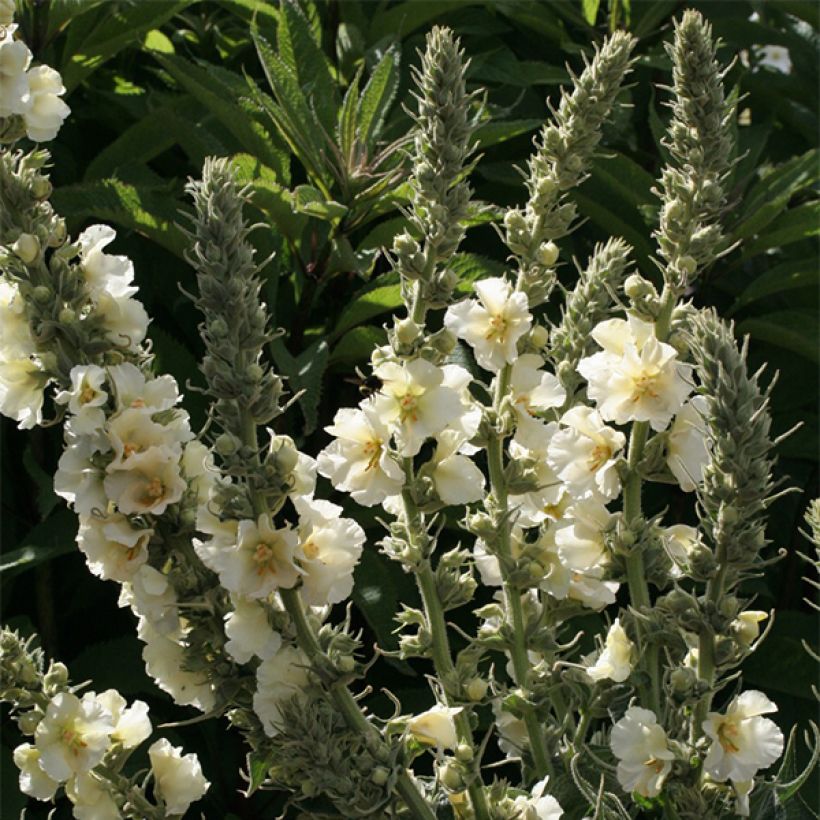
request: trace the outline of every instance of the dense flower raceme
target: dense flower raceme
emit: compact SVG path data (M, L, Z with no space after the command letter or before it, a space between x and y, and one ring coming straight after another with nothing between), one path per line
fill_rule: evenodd
M53 141L70 110L66 103L60 98L65 92L60 74L49 66L43 65L32 66L32 53L23 41L16 38L17 26L12 23L12 14L4 14L0 21L0 119L18 116L22 118L26 135L35 142Z

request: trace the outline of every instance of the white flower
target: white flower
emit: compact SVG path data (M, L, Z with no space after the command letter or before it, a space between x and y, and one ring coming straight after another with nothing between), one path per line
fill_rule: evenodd
M239 663L248 663L254 655L263 660L272 657L280 649L282 642L281 636L271 628L265 607L256 601L233 596L234 610L225 616L225 633L229 639L225 644L226 651Z
M105 413L101 408L107 403L108 395L104 388L106 377L105 370L95 365L75 365L70 372L71 388L57 393L54 398L56 403L67 405L69 411L75 416L72 428L78 434L93 434L105 424Z
M93 511L104 512L108 509L108 502L103 483L103 473L93 462L93 456L109 447L107 440L89 436L69 438L70 442L60 457L54 479L55 493L69 502L80 516L90 516Z
M305 690L309 683L308 669L310 664L305 655L298 648L288 645L281 648L276 654L262 662L257 671L257 690L253 698L253 710L261 720L265 733L272 738L278 733L277 725L281 719L280 705L282 701L297 696Z
M93 693L87 693L82 700L72 693L60 693L50 701L44 717L37 726L35 733L35 742L40 755L40 763L45 773L55 780L63 782L74 774L88 771L100 763L110 745L110 737L114 729L113 717L94 697Z
M613 728L610 743L613 753L619 760L616 773L619 782L626 792L636 792L645 797L655 797L660 793L664 779L671 769L674 753L668 748L666 732L657 722L656 715L650 710L633 706L628 709L625 715Z
M0 360L8 360L28 357L35 352L35 345L26 315L24 301L20 295L17 284L0 278Z
M122 607L129 606L135 614L149 619L155 628L164 634L174 633L179 627L176 594L166 575L147 564L143 564L133 575L129 583L124 583L121 589L118 604Z
M715 781L729 780L740 782L751 780L759 769L766 768L779 758L783 750L784 738L781 731L773 721L761 715L777 711L777 706L759 691L749 690L734 698L729 705L725 715L711 711L703 724L704 733L713 741L704 762L704 771Z
M76 241L80 248L82 267L88 287L95 298L103 291L116 298L132 296L138 291L133 285L134 271L133 263L127 257L110 255L102 250L116 238L116 231L108 225L97 224L89 227L80 234Z
M169 409L178 403L180 398L176 381L169 374L146 380L144 373L137 367L130 363L108 367L109 380L119 410L133 407L146 409L153 414Z
M5 27L5 36L0 38L0 117L8 117L14 114L23 114L29 103L29 83L25 72L31 62L32 54L23 41L13 39L13 35L17 28L16 24Z
M23 113L28 138L36 142L53 141L70 111L68 105L60 98L66 91L59 72L46 65L40 65L29 70L26 75L28 86L28 98L26 107Z
M663 529L661 534L664 546L672 562L671 574L673 578L681 578L689 565L691 552L703 544L700 533L697 528L682 524L676 524Z
M444 320L445 327L456 336L463 339L473 348L478 365L495 373L517 359L517 342L530 328L532 317L528 309L528 299L524 293L512 290L512 285L504 278L489 278L475 283L474 288L479 298L478 302L474 300L464 300L448 308Z
M439 434L435 451L429 465L431 469L431 475L437 493L443 504L454 505L467 504L481 499L484 495L485 477L481 471L468 456L458 452L464 444L463 435L453 430L445 430Z
M15 11L15 0L0 0L0 26L5 27L7 30L13 22Z
M143 617L138 623L138 636L145 644L142 655L148 673L162 690L170 694L178 705L192 705L205 713L214 707L215 699L211 688L201 676L183 669L184 657L183 647L175 640L159 632L150 621Z
M768 613L764 611L747 610L739 614L737 619L732 624L732 629L740 642L746 646L750 645L756 641L760 634L760 624L769 617Z
M99 780L91 774L79 774L67 782L65 788L66 794L73 805L72 814L78 820L120 820L122 814L117 804Z
M42 409L44 401L44 388L48 380L36 362L28 358L17 358L0 362L0 413L18 422L19 429L30 429L42 423Z
M103 518L95 516L81 516L79 530L77 536L77 544L86 557L90 571L100 578L124 582L131 581L135 572L148 560L147 546L154 531L150 529L134 529L126 517L119 514L114 514Z
M230 592L247 598L262 599L280 587L291 588L296 584L299 574L295 561L298 538L297 533L289 527L275 529L268 515L260 515L257 521L243 520L237 524L235 541L232 535L232 526L228 524L210 540L205 542L194 540L194 547L201 560L210 568L218 574L222 583Z
M113 470L104 480L104 487L108 498L115 502L119 510L125 514L148 514L161 515L169 505L178 502L182 497L187 485L179 473L179 450L173 446L150 447L145 451L132 455L126 468Z
M116 345L125 346L129 349L135 350L145 337L150 319L141 302L129 297L114 297L104 291L99 294L97 299L96 312L101 319L107 331L107 338Z
M40 752L36 747L25 742L15 748L13 754L14 762L20 770L19 779L19 788L22 793L43 801L51 800L59 786L59 782L48 775L42 768L40 764Z
M342 508L326 501L316 500L302 500L296 504L300 517L298 532L300 564L304 572L300 589L302 597L308 606L320 606L339 603L350 595L353 585L353 572L360 559L365 538L364 530L352 519L341 517Z
M440 749L445 748L454 749L458 743L458 737L454 718L462 711L460 707L454 708L437 704L425 712L413 717L407 721L407 729L417 740Z
M652 324L630 316L629 321L618 319L607 320L596 326L591 335L604 350L581 360L577 371L588 381L588 396L597 403L599 412L605 420L623 424L632 421L646 421L658 432L665 429L692 389L683 376L688 373L689 366L678 363L676 350L671 346L656 339Z
M564 428L552 436L547 452L550 465L575 497L583 498L597 493L605 499L614 499L620 491L621 484L617 469L617 458L626 443L624 434L607 426L597 411L586 406L576 406L567 411L560 420Z
M110 689L95 696L97 702L112 716L114 727L111 737L111 742L121 744L124 749L131 749L136 747L150 736L152 727L148 714L148 705L140 700L134 701L129 708L125 699L115 689Z
M546 793L548 776L533 786L530 797L517 796L513 803L514 808L518 810L520 820L559 820L564 813L557 800Z
M568 509L563 519L557 526L555 537L562 563L573 570L585 570L600 566L609 560L604 539L604 534L611 524L612 515L598 499L591 498L577 502Z
M515 361L512 367L510 377L510 389L517 420L515 439L522 446L533 449L543 449L547 443L547 426L538 418L538 414L553 408L562 406L566 398L566 392L555 375L542 370L544 359L538 354L524 354Z
M677 414L668 434L667 443L667 464L684 492L693 492L702 479L704 469L708 465L710 457L708 449L703 417L707 410L705 397L696 396L684 405Z
M738 816L745 817L749 816L750 810L749 798L755 784L753 780L739 782L734 782L733 787L735 791L736 799L736 812Z
M608 632L604 648L593 665L588 667L586 671L588 676L595 681L609 679L619 683L625 681L629 676L632 670L632 659L634 646L616 617Z
M785 74L790 74L792 70L792 63L788 49L779 45L764 45L754 48L754 52L758 62L758 66L768 67Z
M497 742L502 752L509 756L517 756L529 745L529 737L525 722L508 711L504 710L501 698L492 701L492 709L498 737Z
M354 500L365 506L380 504L385 498L400 494L404 479L404 471L390 455L388 449L390 432L373 407L372 402L364 402L360 409L342 408L336 414L333 424L324 429L337 438L319 454L317 461L318 472L329 479L335 488L351 494Z
M150 412L144 408L128 408L118 413L109 420L107 432L115 456L107 468L108 473L118 470L128 470L139 463L138 456L153 447L163 448L168 457L179 459L182 453L182 440L192 435L187 425L187 417L183 414L174 424L160 424L153 420Z
M379 392L373 398L373 407L378 416L395 433L397 446L403 456L415 456L426 439L435 436L446 428L458 423L466 410L457 391L443 384L444 374L442 369L423 359L415 359L407 363L386 362L375 368L374 372L382 384Z
M181 747L173 747L168 740L164 738L157 741L149 747L148 752L155 784L155 790L164 803L168 815L184 815L192 803L203 797L211 784L204 777L197 755L191 753L183 755Z

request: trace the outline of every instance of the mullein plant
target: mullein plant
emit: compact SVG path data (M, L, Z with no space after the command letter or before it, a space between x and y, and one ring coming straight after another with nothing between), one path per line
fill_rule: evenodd
M134 610L147 671L177 703L229 721L249 742L248 787L288 790L293 807L312 817L441 817L546 820L561 817L725 817L783 803L803 781L762 775L784 753L784 736L770 716L778 708L761 692L743 689L738 668L763 638L768 613L751 610L742 583L766 568L765 512L776 496L767 388L746 369L746 352L720 317L681 301L689 284L729 247L719 225L732 158L732 104L725 99L710 28L696 12L685 12L675 29L673 97L657 239L663 291L632 270L630 247L618 237L596 246L571 293L558 284L559 245L577 220L571 192L585 177L630 67L634 39L617 31L600 46L562 97L538 139L526 173L527 202L507 212L499 232L512 254L506 274L474 283L475 296L458 300L450 261L466 233L478 100L465 89L465 55L448 29L432 30L418 72L407 231L395 238L390 258L401 279L406 315L396 317L371 362L377 388L355 408L340 408L328 430L334 440L313 458L270 427L292 402L265 354L273 337L243 208L246 198L226 160L207 160L201 180L188 185L195 206L188 229L205 354L201 367L211 412L205 429L195 436L173 378L155 373L129 259L105 253L114 230L93 225L72 241L49 205L46 151L2 149L0 230L0 410L24 428L63 422L66 442L54 486L79 515L78 544L94 574L121 584L120 604ZM0 638L0 697L13 705L23 732L34 737L15 752L23 792L46 801L63 785L78 818L180 816L208 787L197 761L161 740L150 748L150 773L123 774L129 752L151 732L146 710L113 692L77 694L59 663L48 666L26 640L5 631ZM367 710L368 664L345 607L366 540L362 527L322 495L318 475L363 507L378 507L387 530L380 549L416 580L420 604L397 613L400 657L430 661L431 708L382 718ZM699 527L643 511L643 483L673 482L693 498ZM576 623L597 612L605 625L591 654L582 654ZM561 320L549 326L540 309L558 291L564 298ZM25 111L2 120L5 143L22 137ZM472 607L471 630L450 625L447 612ZM446 522L459 521L461 541L447 546ZM432 775L414 774L414 760L432 756ZM483 765L502 754L507 780Z

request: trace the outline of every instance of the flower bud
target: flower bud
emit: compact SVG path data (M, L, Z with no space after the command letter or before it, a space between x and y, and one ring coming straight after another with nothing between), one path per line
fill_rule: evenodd
M466 743L460 743L455 750L455 755L456 759L463 763L471 762L474 758L474 752L472 746Z
M250 382L256 383L260 381L264 374L263 368L257 363L252 363L245 369L245 378Z
M697 270L697 261L692 256L684 255L678 261L678 268L688 275L692 275Z
M554 242L549 241L541 244L538 249L536 256L538 262L545 267L549 268L553 266L557 260L559 255L559 248Z
M692 691L697 681L697 674L694 669L687 667L678 667L671 672L670 677L670 681L673 689L676 694L685 695Z
M61 324L68 325L72 324L77 318L75 311L73 309L66 307L62 308L58 315L58 320Z
M549 334L546 328L543 325L537 324L532 327L529 336L529 342L535 349L539 350L545 347L549 338Z
M51 289L43 285L39 285L33 289L32 294L34 300L37 304L44 305L50 301L52 294Z
M40 243L36 236L22 232L11 248L15 253L24 263L29 264L33 262L38 258L40 251Z
M232 434L225 432L218 436L214 443L214 448L219 455L226 456L233 455L238 449L240 442Z
M385 766L376 766L371 774L371 781L378 786L382 786L386 784L389 778L390 772Z
M26 735L30 736L35 734L35 731L41 720L43 715L39 710L33 709L22 714L16 719L21 732Z
M412 345L419 337L421 332L421 327L409 317L396 322L395 327L395 338L401 345L408 346Z
M289 436L283 435L277 435L272 438L269 451L271 456L275 458L276 466L282 474L289 474L296 468L298 461L299 453L294 442Z
M658 297L657 291L651 283L639 274L632 274L624 281L624 291L628 298L635 300L649 297L654 298Z
M35 198L41 201L47 199L51 194L52 190L52 186L49 180L45 177L37 176L33 181L31 187L31 192Z
M488 683L480 677L475 677L469 681L465 687L465 692L469 700L476 702L481 701L486 695L488 688Z
M448 762L439 768L439 780L444 787L449 790L459 792L464 790L466 786L461 768L457 763L452 762Z
M69 679L68 669L62 662L52 662L44 678L44 690L64 688L67 684Z

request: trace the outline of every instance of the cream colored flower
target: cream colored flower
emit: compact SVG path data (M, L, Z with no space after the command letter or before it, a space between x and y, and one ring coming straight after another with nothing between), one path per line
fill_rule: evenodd
M407 363L385 362L374 369L374 373L381 381L381 388L372 400L373 409L381 420L395 435L397 446L402 456L415 456L424 442L454 424L458 425L460 419L466 410L457 391L444 385L444 373L442 369L423 359L415 359Z
M85 229L78 237L76 242L80 247L82 267L89 289L95 298L103 291L116 298L133 296L138 289L133 285L134 267L130 259L124 256L116 256L105 253L103 249L116 239L116 231L108 225L97 224Z
M525 354L517 358L512 367L510 377L510 390L517 421L515 440L524 447L531 449L545 449L549 443L548 428L538 415L551 409L562 406L566 398L566 392L555 375L543 371L544 359L538 354Z
M684 492L693 492L702 479L704 469L708 465L710 457L707 447L707 442L703 417L706 412L706 399L698 395L684 405L677 414L668 433L667 444L667 464Z
M407 721L407 729L416 739L425 744L435 746L440 749L445 748L454 749L458 743L458 737L454 718L462 711L460 707L456 708L447 707L437 703L434 707L414 717Z
M48 705L45 715L38 725L35 734L35 743L40 756L40 764L44 772L55 781L64 782L74 774L86 772L98 765L110 746L110 737L114 730L113 716L95 699L93 693L88 693L80 700L76 695L65 692L55 696Z
M154 414L174 407L180 398L176 381L169 374L147 380L141 369L130 363L108 367L109 382L119 410L130 408L142 408Z
M768 613L764 611L747 610L739 614L737 619L732 624L732 629L740 642L745 646L749 646L755 642L760 635L760 624L769 617Z
M27 71L26 78L28 85L27 103L23 112L28 138L36 142L53 141L70 111L68 105L60 98L66 91L59 73L48 65L39 65Z
M204 777L197 755L191 753L183 755L181 747L173 747L168 740L163 738L157 741L149 747L148 752L155 785L155 792L162 800L168 815L184 815L192 803L202 798L211 785Z
M549 781L547 776L533 786L530 797L518 796L513 803L513 807L520 813L516 816L521 820L558 820L563 816L563 811L557 800L545 792Z
M748 690L733 699L724 714L710 712L703 724L703 731L712 741L704 762L704 770L713 780L741 782L752 780L759 769L767 768L779 758L783 751L784 739L782 732L773 721L761 715L777 711L777 706L762 693L755 690Z
M360 409L342 408L336 414L333 424L324 429L337 438L319 454L317 461L318 472L329 479L335 488L350 493L354 500L365 506L380 504L385 498L400 494L404 479L404 471L389 453L390 431L373 407L372 402L363 402Z
M262 723L264 731L268 736L273 737L279 732L278 725L281 720L280 708L283 701L300 695L309 685L309 661L300 649L286 644L276 654L264 660L257 670L257 689L253 699L253 708Z
M28 78L26 72L32 58L31 52L24 42L14 39L14 34L18 26L12 24L5 27L4 36L0 38L0 117L8 117L15 114L23 114L30 102Z
M111 737L112 743L117 743L126 749L134 749L151 735L152 727L148 714L148 707L146 703L137 700L129 707L125 699L115 689L110 689L95 696L96 701L112 716L114 727Z
M77 540L78 547L85 554L90 571L100 578L122 582L131 581L135 572L148 560L147 546L154 532L152 529L134 529L125 515L113 514L104 518L95 516L81 516Z
M465 340L473 349L478 364L485 369L496 372L517 359L517 341L529 330L532 320L526 295L513 290L512 286L505 278L489 278L475 283L474 288L480 301L467 299L449 307L444 318L445 327L456 336Z
M73 805L72 813L76 820L120 820L123 815L117 804L103 785L104 781L100 781L91 774L78 774L66 783L65 790L67 796Z
M633 665L632 661L635 648L633 643L628 637L617 617L608 631L604 647L593 665L586 668L587 675L594 681L609 679L619 683L623 682L629 677Z
M672 562L671 574L673 578L679 578L683 576L689 565L691 553L697 548L703 545L701 534L697 528L682 524L676 524L663 529L661 534L663 543Z
M53 799L56 791L59 787L60 783L45 772L40 763L40 752L36 747L28 743L24 743L15 748L13 754L14 762L20 770L19 777L19 788L22 793L40 800L45 801Z
M453 505L466 504L480 500L484 496L485 476L468 456L459 452L464 444L463 435L455 431L445 430L438 435L436 448L430 462L431 474L437 494L444 504Z
M254 655L264 660L276 654L282 645L282 636L271 628L266 608L257 601L232 595L234 610L225 616L225 633L229 639L225 644L226 651L239 663L248 663Z
M146 451L131 455L127 468L112 470L104 480L104 487L109 499L115 502L120 512L127 514L146 514L161 515L170 505L180 500L187 486L180 474L179 463L179 451L172 446L149 447Z
M693 388L683 377L688 374L689 367L678 362L676 349L655 339L653 326L631 316L628 321L616 319L601 322L592 332L592 336L604 350L581 360L577 370L588 382L587 394L596 404L603 419L621 424L633 421L646 421L656 431L664 430Z
M675 755L669 748L665 731L657 722L657 717L652 711L634 706L628 709L625 715L613 728L610 743L613 753L619 760L616 771L618 781L626 792L636 792L644 797L656 797L662 789L663 781L671 769Z
M0 0L0 26L7 28L10 27L13 22L16 8L15 0Z
M547 521L557 521L562 519L571 500L566 489L548 462L547 445L559 429L557 422L550 422L545 428L541 449L525 448L514 439L509 442L509 457L532 472L537 483L536 488L526 493L511 494L509 498L510 506L516 510L517 522L524 527L536 526Z
M19 429L30 429L42 423L42 411L44 400L44 389L48 381L37 362L28 358L17 358L8 360L0 361L0 413L18 422Z
M560 420L562 428L551 437L547 452L548 461L558 476L566 485L570 493L578 499L598 495L605 499L614 499L620 492L621 484L617 468L617 460L626 442L624 434L607 426L597 411L586 406L576 406L567 411Z

